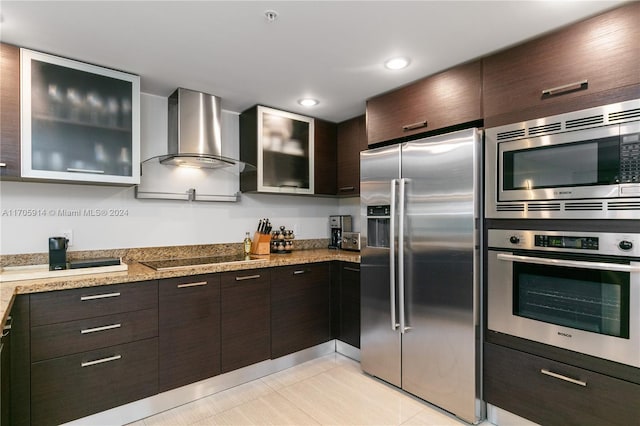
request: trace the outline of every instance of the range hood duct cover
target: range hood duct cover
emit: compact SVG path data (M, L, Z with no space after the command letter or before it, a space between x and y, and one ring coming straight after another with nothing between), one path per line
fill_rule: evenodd
M231 166L238 164L243 167L243 162L222 156L221 117L221 107L220 98L212 95L178 87L168 99L168 154L159 159L160 163L181 166L188 166L200 168L215 168Z

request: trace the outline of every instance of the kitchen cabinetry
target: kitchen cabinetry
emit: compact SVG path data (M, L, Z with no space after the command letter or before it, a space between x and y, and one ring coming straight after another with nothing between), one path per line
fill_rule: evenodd
M329 263L317 263L273 268L271 274L271 358L276 358L331 340L331 269Z
M221 369L223 373L269 359L271 354L270 317L270 275L268 269L258 269L225 273L221 277Z
M11 337L10 322L10 318L2 331L0 338L0 425L10 425L10 397L11 381L10 374L11 370L10 365L10 341Z
M141 283L87 288L30 295L31 374L31 423L41 425L62 423L155 394L158 390L158 289L155 281Z
M562 363L490 343L484 343L484 397L487 402L540 424L551 425L632 425L640 416L640 385L632 383Z
M20 295L15 298L11 312L11 334L10 357L9 363L11 368L9 377L10 387L10 424L13 426L31 425L30 394L30 375L31 371L30 354L30 328L29 307L30 295Z
M337 196L357 196L360 192L360 152L368 148L366 132L366 121L365 114L345 121L338 124L337 129Z
M256 165L257 170L252 172L246 172L241 175L241 192L256 192L302 194L314 194L314 141L315 131L313 118L307 117L262 106L255 106L240 115L240 156L242 161Z
M211 377L220 373L220 275L213 274L164 279L159 281L159 391L161 392Z
M139 183L140 142L139 127L139 77L134 75L37 52L21 49L21 116L22 122L21 165L21 177L46 180L71 181L132 185Z
M335 195L337 190L337 185L336 181L337 175L337 154L336 150L337 128L337 124L314 118L314 126L315 130L314 141L315 150L314 165L314 195Z
M437 74L424 78L413 83L390 92L382 94L367 100L366 111L367 137L369 145L377 143L415 135L482 119L481 102L482 69L480 60L457 66Z
M0 96L0 177L12 177L16 178L20 176L20 51L18 47L6 44L0 43Z
M360 349L360 271L359 264L346 262L339 262L340 273L339 298L339 328L337 338L338 339L355 347Z
M487 57L483 59L483 105L486 127L492 127L636 98L640 97L640 55L637 50L640 37L640 3L634 2L627 5Z

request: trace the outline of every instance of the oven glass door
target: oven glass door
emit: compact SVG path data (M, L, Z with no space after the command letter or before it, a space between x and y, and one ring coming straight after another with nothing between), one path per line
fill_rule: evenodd
M556 266L519 262L513 262L513 315L585 331L629 339L630 273L617 271L588 269L579 267Z

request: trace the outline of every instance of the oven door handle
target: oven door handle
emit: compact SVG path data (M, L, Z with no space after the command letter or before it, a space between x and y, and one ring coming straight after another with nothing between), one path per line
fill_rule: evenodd
M623 264L600 262L592 262L545 258L525 256L502 253L497 253L497 259L505 261L513 261L545 265L574 267L588 269L605 270L623 272L640 272L640 266L634 266Z

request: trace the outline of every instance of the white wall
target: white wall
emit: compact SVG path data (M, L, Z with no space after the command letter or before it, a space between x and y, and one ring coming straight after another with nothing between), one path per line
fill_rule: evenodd
M70 250L97 250L101 249L240 242L246 231L254 232L259 218L269 217L274 225L293 228L298 239L328 238L328 216L334 214L350 214L354 216L355 230L359 230L358 198L340 200L331 198L262 194L242 194L239 202L191 202L135 199L133 188L86 185L16 182L2 181L0 185L0 254L19 254L48 251L47 239L69 229L73 231L73 245ZM141 105L141 159L166 152L166 98L143 94ZM238 157L237 114L227 112L223 125L232 126L224 132L232 139L229 151L222 154ZM85 213L85 209L122 211L123 216L92 216ZM20 212L27 212L32 208L38 216L14 216ZM73 213L81 211L80 216L67 216L64 212Z

